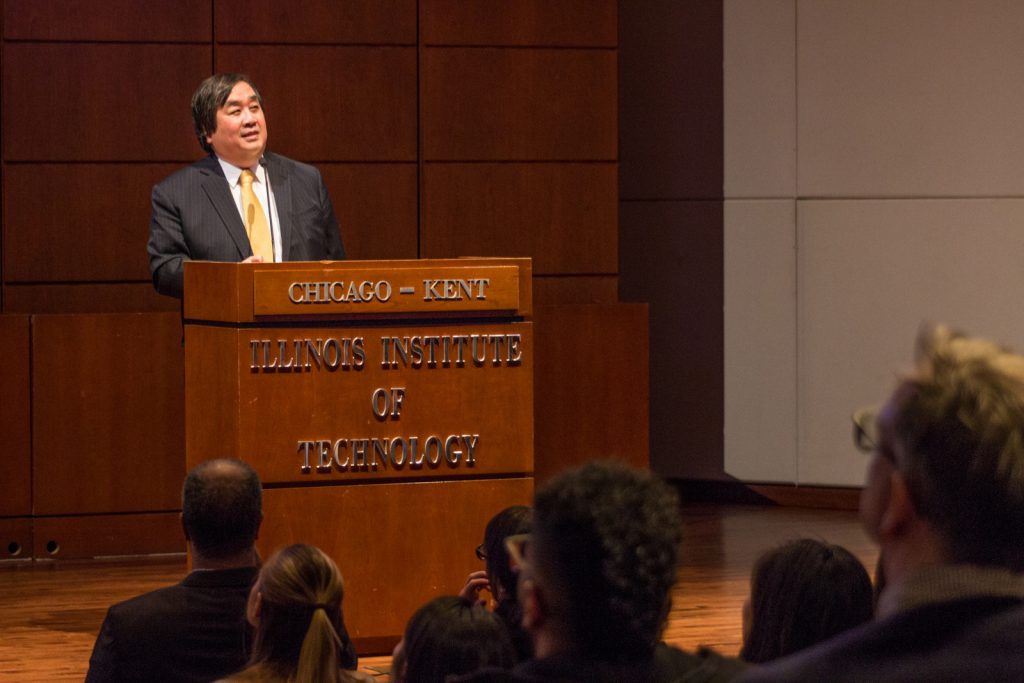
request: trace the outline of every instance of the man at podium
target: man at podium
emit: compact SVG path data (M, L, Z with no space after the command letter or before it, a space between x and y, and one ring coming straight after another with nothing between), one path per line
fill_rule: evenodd
M188 260L239 262L271 262L345 259L345 255L335 212L320 174L314 167L266 151L268 136L262 98L250 79L240 73L215 74L202 82L193 95L191 105L193 122L198 141L208 156L164 179L153 188L150 235L147 247L154 286L161 294L181 298L183 294L183 263Z

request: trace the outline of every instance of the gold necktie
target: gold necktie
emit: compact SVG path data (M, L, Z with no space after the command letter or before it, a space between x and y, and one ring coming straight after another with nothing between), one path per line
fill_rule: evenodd
M270 231L263 208L253 190L254 173L250 170L243 170L240 177L241 197L245 228L250 242L253 254L262 257L263 262L274 262L274 257Z

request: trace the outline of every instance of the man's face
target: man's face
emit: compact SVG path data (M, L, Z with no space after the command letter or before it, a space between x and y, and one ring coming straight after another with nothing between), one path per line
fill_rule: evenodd
M216 129L205 138L219 158L241 168L253 166L262 155L267 143L267 128L263 111L252 87L244 81L239 81L232 89L225 103L216 113Z
M898 389L880 411L877 418L877 427L878 443L872 455L866 477L865 485L861 493L859 505L859 515L861 523L867 534L876 542L880 541L880 530L882 519L888 505L892 475L896 470L897 455L903 447L896 440L894 425L897 410L902 398Z

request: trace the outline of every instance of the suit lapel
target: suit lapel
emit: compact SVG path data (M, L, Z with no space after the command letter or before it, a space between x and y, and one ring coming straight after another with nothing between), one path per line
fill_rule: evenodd
M219 163L215 157L210 156L198 164L203 175L201 186L209 199L223 226L235 244L242 258L246 258L252 255L251 246L237 207Z
M292 193L291 180L287 168L276 155L268 152L265 156L267 163L267 170L277 209L282 246L282 261L290 261L290 251L292 224Z

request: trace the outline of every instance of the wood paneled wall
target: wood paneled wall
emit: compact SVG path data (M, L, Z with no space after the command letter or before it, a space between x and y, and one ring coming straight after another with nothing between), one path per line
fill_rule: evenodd
M650 386L651 420L651 468L665 476L686 479L725 479L723 459L724 398L723 153L723 0L619 0L620 227L620 300L646 302L650 307L651 345ZM749 111L756 118L761 101Z
M0 517L9 516L28 515L31 511L31 488L24 485L31 478L31 430L29 352L29 318L25 316L0 316L0 358L6 359L0 366L0 385L3 389L0 393L0 442L3 452L0 458L0 481L4 482L4 495L0 495Z
M0 475L8 494L0 499L0 540L12 556L70 557L182 549L175 515L184 467L181 334L178 302L152 291L145 254L152 184L202 155L192 130L187 103L198 82L215 71L243 71L257 82L266 102L270 147L320 168L332 195L350 259L474 256L532 256L536 302L553 307L537 320L550 371L536 378L538 422L575 461L607 440L634 462L647 460L646 312L618 306L618 204L617 9L615 0L171 0L2 0L0 300L0 353L26 361L1 368ZM624 339L643 346L643 362L602 365L607 341ZM632 399L573 402L580 372L587 392L612 394L635 379ZM547 447L539 475L556 472L559 455Z

